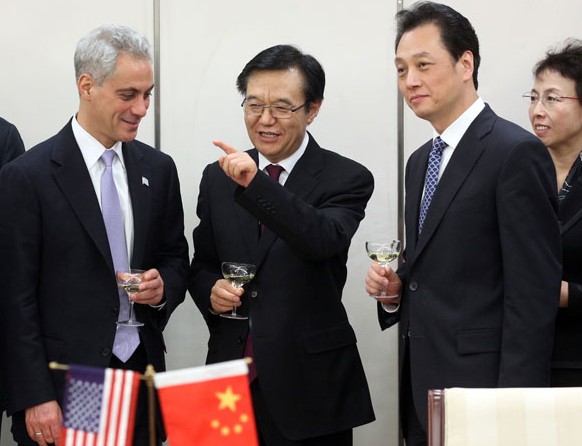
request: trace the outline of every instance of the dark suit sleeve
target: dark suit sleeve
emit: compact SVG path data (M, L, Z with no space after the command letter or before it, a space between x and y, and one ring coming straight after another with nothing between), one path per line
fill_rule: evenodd
M217 269L220 262L215 246L213 234L211 212L210 214L211 191L209 185L209 180L212 170L221 175L221 172L216 172L216 165L210 165L205 168L200 185L197 206L197 215L200 221L193 233L193 239L195 250L191 265L189 291L201 314L210 326L213 316L209 311L210 305L210 291L212 287L218 279L222 278L222 273Z
M537 385L541 382L549 382L549 368L553 342L554 322L558 306L561 277L561 243L556 214L557 204L555 171L551 160L543 144L529 140L517 144L511 151L502 168L497 190L498 224L503 263L504 308L499 386L516 386Z
M567 310L569 314L582 315L582 284L573 282L568 282L568 306Z
M290 188L275 183L266 175L259 172L246 189L238 188L236 195L237 202L250 213L307 259L313 261L324 261L348 249L352 238L365 214L365 207L373 191L374 183L372 175L368 170L356 163L348 163L339 163L336 169L328 165L327 172L316 180L324 187L328 189L324 199L316 203L301 198Z
M41 264L41 230L40 205L36 191L23 170L17 165L9 164L0 171L0 206L11 218L0 218L0 251L3 257L0 267L0 277L10 277L11 280L0 280L0 316L2 320L2 357L5 367L7 382L19 383L18 389L14 386L7 386L11 412L20 410L57 398L47 364L41 329L39 303L37 293L40 277L39 265ZM18 339L18 342L8 342L9 339Z
M0 168L7 163L25 152L25 150L23 142L18 131L14 125L5 122L5 130L3 134L0 134Z
M158 269L164 282L164 297L166 304L161 311L150 306L149 310L162 319L161 329L165 327L171 314L184 300L187 286L188 266L188 245L184 235L184 216L178 176L173 160L168 168L169 176L166 201L167 205L164 213L163 226L156 229L162 235L156 254L156 259L154 267Z

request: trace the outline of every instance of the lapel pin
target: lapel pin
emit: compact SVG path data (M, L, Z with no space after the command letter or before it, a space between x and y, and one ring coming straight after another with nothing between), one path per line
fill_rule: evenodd
M148 186L149 188L149 180L145 177L142 176L142 185Z

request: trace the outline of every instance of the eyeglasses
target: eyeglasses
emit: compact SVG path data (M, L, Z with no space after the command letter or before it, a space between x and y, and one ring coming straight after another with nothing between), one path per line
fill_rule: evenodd
M253 116L261 116L265 109L270 109L271 114L274 118L281 119L287 119L291 117L293 113L299 110L307 105L307 102L306 102L299 106L294 108L287 107L280 105L267 105L254 102L249 102L246 98L241 104L241 108L242 106L246 115Z
M563 102L563 100L570 99L575 100L579 100L579 97L559 96L554 94L550 94L542 96L535 93L528 92L523 94L522 97L528 102L530 106L535 106L540 100L544 106L548 108L552 108Z

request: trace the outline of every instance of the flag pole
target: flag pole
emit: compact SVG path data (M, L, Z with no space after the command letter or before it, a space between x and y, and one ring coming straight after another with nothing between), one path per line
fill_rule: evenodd
M146 382L148 398L148 414L149 422L150 442L150 446L156 446L156 433L155 410L155 398L154 381L155 371L152 365L148 363L144 376Z
M67 371L71 368L68 365L62 364L56 361L52 361L50 362L49 363L49 368L53 370ZM145 374L138 374L140 380L147 381L150 379L147 373L147 368ZM151 377L153 383L153 377L155 374L155 372L151 372L153 373ZM146 367L152 367L152 371L153 371L153 366L149 365Z

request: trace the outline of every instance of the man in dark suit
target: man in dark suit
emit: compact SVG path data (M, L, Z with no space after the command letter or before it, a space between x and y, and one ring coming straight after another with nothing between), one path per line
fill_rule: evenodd
M0 168L12 160L24 153L25 150L23 141L16 127L11 123L0 117Z
M427 391L432 388L548 386L554 321L558 304L561 276L559 230L556 215L557 203L555 170L543 144L528 132L496 115L477 94L477 74L480 60L478 39L469 21L451 7L423 1L397 14L396 63L400 91L415 114L433 125L435 137L412 154L406 168L405 191L406 248L404 262L397 273L372 264L366 280L367 291L376 296L384 287L387 295L401 295L401 308L396 308L400 299L381 298L378 306L381 327L385 329L400 320L401 391L402 427L408 445L426 445L427 411Z
M318 61L290 46L280 45L262 51L249 62L238 77L238 89L244 97L243 106L248 134L255 148L242 153L219 141L214 142L226 155L205 169L201 183L197 211L201 223L194 231L195 252L189 289L210 330L208 362L213 363L253 354L257 376L251 371L251 388L261 445L273 446L294 445L352 445L352 427L373 421L374 416L366 379L356 345L356 338L341 301L345 281L348 248L373 190L373 178L367 169L355 162L320 147L306 129L316 116L323 100L325 75ZM221 277L221 263L225 261L252 263L257 266L256 275L244 290L235 288ZM230 313L234 306L249 319L241 321L223 318L219 313ZM283 169L278 179L263 172L277 170Z
M17 129L13 124L0 117L0 169L7 163L13 159L21 155L25 151L23 142ZM1 355L0 357L0 428L1 430L2 415L6 407L6 397L4 388L3 369L3 363ZM7 261L4 257L0 261L5 262Z
M0 265L4 345L3 350L9 396L9 412L13 414L13 436L19 445L58 443L62 412L63 373L48 370L49 361L143 371L149 362L158 370L164 370L164 344L162 332L172 311L183 301L187 285L188 249L183 232L183 212L176 168L170 157L135 140L141 119L146 115L153 86L153 74L149 44L143 36L124 26L102 26L79 41L75 54L75 67L80 103L78 112L60 132L5 167L0 173L0 207L9 217L0 221L0 250L10 261ZM120 262L132 267L147 270L137 293L132 294L137 319L145 324L139 330L118 328L116 322L127 317L127 295L118 293L116 274ZM146 402L140 394L134 440L135 445L148 444ZM119 212L113 219L105 217L105 208L110 209L112 196L107 192L112 192ZM113 243L112 220L118 225L117 242ZM126 258L115 255L121 248ZM110 168L105 159L112 154ZM107 176L114 181L101 183Z

